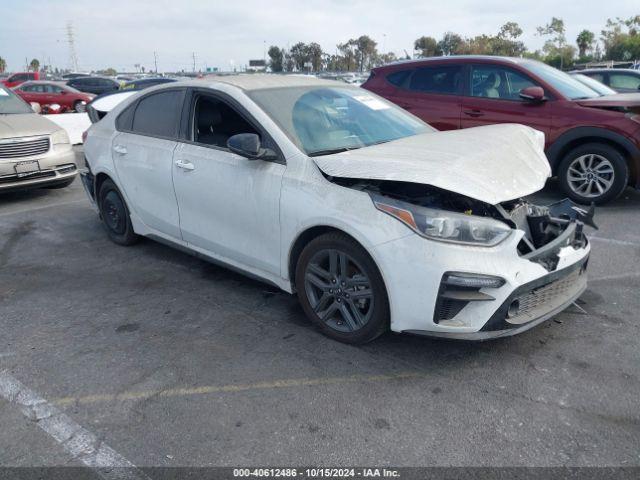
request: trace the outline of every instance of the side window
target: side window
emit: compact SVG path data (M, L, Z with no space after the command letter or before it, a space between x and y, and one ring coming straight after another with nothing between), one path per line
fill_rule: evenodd
M504 67L489 65L477 65L472 67L471 80L471 96L489 98L509 100L520 100L519 94L522 89L533 86L538 86L530 78L514 70Z
M610 82L610 86L615 89L616 88L620 88L636 90L640 90L640 75L637 76L628 74L609 72Z
M249 133L260 134L256 129L231 107L225 102L215 98L206 96L201 96L196 99L193 121L193 127L192 138L195 142L207 145L212 145L227 149L227 140L232 136L241 133Z
M115 122L116 128L119 131L130 131L132 128L133 118L136 106L135 101L133 104L127 107L124 111L120 113Z
M182 107L183 91L173 90L152 94L142 98L138 103L133 118L132 131L139 134L166 137L176 137L180 122Z
M54 85L50 85L49 88L49 90L51 93L58 94L62 92L62 88L58 86Z
M445 94L458 94L462 85L462 66L445 65L447 66L439 66L419 68L414 71L410 81L409 90L428 93Z
M596 80L600 82L604 83L604 74L600 73L588 73L587 75Z
M36 85L32 87L34 92L41 93L45 93L46 91L46 85Z
M20 86L16 89L26 92L33 92L34 90L34 86L30 85L23 85L21 86Z
M393 85L399 87L403 86L410 75L412 70L403 70L401 71L397 71L390 74L386 77L387 81Z

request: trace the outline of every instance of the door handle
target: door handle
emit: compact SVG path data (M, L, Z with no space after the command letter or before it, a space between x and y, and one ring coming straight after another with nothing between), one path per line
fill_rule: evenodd
M195 169L195 166L191 163L187 161L180 159L179 159L174 162L176 166L176 167L180 168L184 170L191 171Z
M114 152L118 154L123 155L127 154L127 149L125 146L121 145L115 145L113 148Z
M476 109L471 109L473 110L464 110L463 113L468 116L473 117L480 117L484 115L485 114L481 111Z

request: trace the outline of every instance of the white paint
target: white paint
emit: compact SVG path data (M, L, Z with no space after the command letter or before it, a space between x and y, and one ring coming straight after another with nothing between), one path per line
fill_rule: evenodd
M17 405L24 415L55 440L75 459L94 470L102 478L108 480L136 480L149 478L133 464L110 447L97 437L34 392L27 388L6 371L0 371L0 396L12 404Z
M85 113L64 113L64 114L42 115L66 130L71 144L82 144L82 133L88 129L91 125L88 115Z

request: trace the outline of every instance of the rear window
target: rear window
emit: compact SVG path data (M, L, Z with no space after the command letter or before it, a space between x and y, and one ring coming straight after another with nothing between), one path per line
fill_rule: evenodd
M412 70L403 70L401 71L397 71L390 74L386 77L387 81L393 85L399 87L403 86L410 75Z
M178 130L182 107L183 91L173 90L169 91L151 94L141 99L138 103L133 116L133 121L131 130L135 133L154 136L167 137L176 137Z
M410 80L409 89L413 91L428 93L445 94L456 94L460 93L462 82L462 66L448 66L436 66L419 68L415 70Z

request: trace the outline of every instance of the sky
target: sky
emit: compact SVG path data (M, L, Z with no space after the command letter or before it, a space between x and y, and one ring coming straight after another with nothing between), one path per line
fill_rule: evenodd
M0 56L7 60L9 72L24 69L25 59L38 58L41 63L68 69L70 65L66 25L72 23L76 53L80 71L112 67L120 71L134 71L136 63L153 70L155 51L159 71L192 71L194 54L197 70L213 67L228 70L246 65L249 59L263 59L265 46L275 45L286 47L298 42L318 42L325 51L333 53L337 43L365 34L377 41L379 50L390 51L402 56L405 50L412 54L413 40L425 34L439 39L448 30L469 37L484 33L495 34L506 21L518 22L524 31L522 39L531 50L539 49L545 41L536 34L536 27L548 23L553 15L564 20L569 41L573 43L580 30L589 29L599 35L608 18L626 18L640 14L640 2L636 0L583 0L579 1L449 0L267 0L184 0L180 1L150 0L0 0Z

